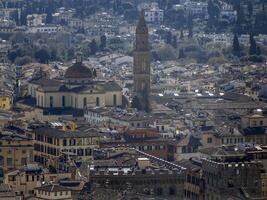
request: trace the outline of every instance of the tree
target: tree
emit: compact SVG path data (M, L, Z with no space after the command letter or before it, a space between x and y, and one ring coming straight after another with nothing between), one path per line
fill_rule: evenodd
M257 53L256 53L259 57L261 54L261 50L259 46L257 48Z
M193 38L193 18L191 14L189 14L188 17L187 28L188 26L188 38Z
M96 69L93 69L93 76L96 77L97 77L97 73Z
M212 0L209 0L208 3L208 9L207 7L208 11L209 19L208 23L209 27L212 27L216 25L219 17L220 12L220 8L218 4L219 3Z
M98 49L98 47L95 39L94 39L90 42L89 47L90 49L90 53L91 55L95 55Z
M23 56L25 57L17 57L15 60L15 64L20 66L33 62L33 59L32 58L28 56Z
M256 55L257 53L257 47L256 42L252 34L250 34L250 43L249 54L252 55Z
M179 59L185 58L185 56L184 49L182 47L179 51Z
M176 59L176 52L174 48L170 45L166 45L159 47L157 50L156 55L157 53L156 57L161 61L173 60Z
M48 63L48 62L50 58L49 52L47 48L46 47L42 47L36 51L34 55L36 60L37 60L41 63Z
M250 17L252 17L253 13L253 5L252 0L249 0L248 3L247 7L248 11Z
M102 35L100 38L100 48L102 51L105 47L106 49L106 41L107 39L105 35Z
M132 108L136 108L138 110L142 110L142 106L138 97L136 96L134 96L132 100L131 106Z
M178 36L174 35L172 41L172 46L175 48L177 48L177 37Z
M237 34L234 35L233 44L233 54L239 56L240 56L240 46Z
M182 40L184 38L183 29L181 27L180 34L180 39Z
M165 40L167 44L171 44L172 42L172 33L169 31L166 32Z

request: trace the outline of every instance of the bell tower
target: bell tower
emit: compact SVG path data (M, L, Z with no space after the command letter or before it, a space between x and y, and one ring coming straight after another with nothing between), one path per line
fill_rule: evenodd
M136 28L136 39L134 49L134 64L133 68L134 80L134 93L135 95L138 99L140 103L141 107L140 109L145 111L149 111L150 109L150 72L151 74L150 65L150 58L149 41L149 37L148 28L146 24L144 15L144 11L142 11Z

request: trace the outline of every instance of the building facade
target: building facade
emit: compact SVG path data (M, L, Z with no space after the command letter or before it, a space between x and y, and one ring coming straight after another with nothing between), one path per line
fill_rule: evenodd
M0 168L2 168L5 172L12 169L17 169L27 164L32 163L33 159L33 140L23 135L21 135L9 132L4 132L0 133Z
M93 153L93 149L98 147L100 137L97 132L93 129L86 131L81 132L79 131L65 131L54 128L48 127L43 127L35 130L34 159L35 161L44 165L47 166L51 165L57 168L60 168L59 164L59 160L61 156L66 155L75 156L83 160L88 160L92 159Z

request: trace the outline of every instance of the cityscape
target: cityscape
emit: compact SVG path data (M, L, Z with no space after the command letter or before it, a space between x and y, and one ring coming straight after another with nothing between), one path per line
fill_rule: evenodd
M267 200L267 0L0 0L0 200Z

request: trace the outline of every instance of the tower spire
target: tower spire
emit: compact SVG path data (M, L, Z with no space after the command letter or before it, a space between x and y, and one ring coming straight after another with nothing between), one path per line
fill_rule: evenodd
M140 15L139 18L136 29L136 34L144 34L148 33L148 29L145 19L145 12L146 11L142 10Z

